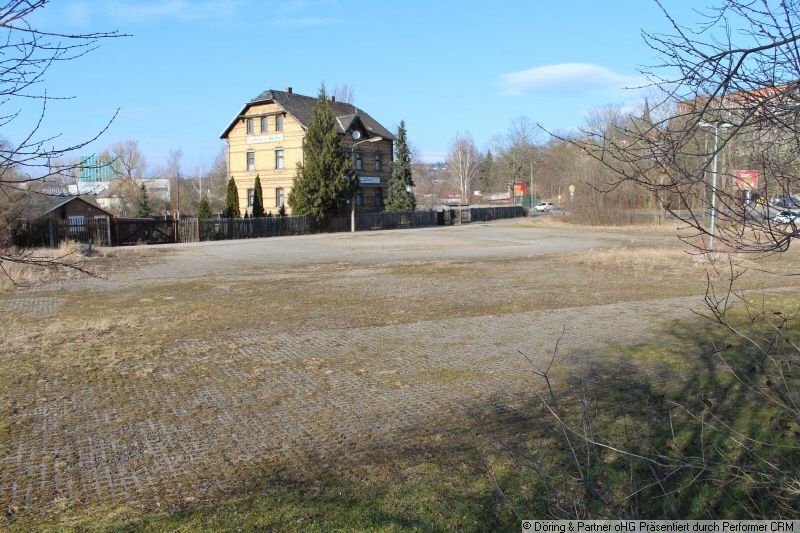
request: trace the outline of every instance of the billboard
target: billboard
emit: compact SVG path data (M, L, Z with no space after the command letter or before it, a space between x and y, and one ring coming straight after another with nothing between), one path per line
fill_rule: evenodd
M522 182L515 182L513 185L513 195L516 197L521 197L526 195L527 188L527 184Z
M741 190L754 190L758 189L758 181L759 175L757 171L747 170L741 170L739 171L735 171L735 179L737 188Z

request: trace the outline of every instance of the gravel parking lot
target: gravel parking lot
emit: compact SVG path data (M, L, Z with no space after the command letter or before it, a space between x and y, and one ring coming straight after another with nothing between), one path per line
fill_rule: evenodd
M585 262L596 250L662 246L675 240L666 233L591 232L533 227L513 221L405 231L306 236L166 246L145 264L126 268L125 256L136 257L137 249L119 250L119 263L105 279L69 280L0 295L5 342L0 349L2 412L0 419L0 507L11 514L44 513L99 503L163 509L212 499L237 488L256 473L312 461L321 466L352 463L411 444L422 435L436 434L474 407L514 404L531 385L528 362L517 352L522 349L536 362L545 361L564 328L560 367L579 373L597 352L660 335L673 321L688 317L705 285L686 281L696 267L689 260L648 272L604 270ZM632 364L628 372L652 372Z

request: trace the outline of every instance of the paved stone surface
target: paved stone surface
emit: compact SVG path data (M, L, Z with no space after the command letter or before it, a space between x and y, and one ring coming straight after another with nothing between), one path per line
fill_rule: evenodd
M61 290L83 290L90 286L96 290L136 287L148 282L214 278L235 280L244 278L255 269L265 269L317 263L347 263L348 268L386 262L536 257L556 253L582 250L625 241L625 237L618 234L583 236L547 229L517 228L513 220L429 229L363 232L354 236L348 233L311 235L299 237L277 237L243 240L164 245L149 248L164 254L142 268L119 268L105 279L60 281L31 288L30 292ZM136 253L140 247L115 248L117 254Z
M58 307L59 299L52 296L41 297L31 296L13 298L12 297L4 300L0 300L0 313L27 313L39 316L50 316L55 314Z
M14 436L7 455L0 457L0 505L25 510L63 500L82 504L100 502L151 506L159 502L174 503L182 497L209 495L235 481L237 469L257 461L284 462L304 453L313 453L324 461L346 454L352 461L379 441L394 442L412 438L416 431L441 419L461 415L468 406L485 402L511 402L518 388L527 386L528 363L516 350L525 351L536 363L546 362L563 326L567 326L560 364L581 367L586 353L610 345L632 343L646 337L664 320L665 302L659 302L659 311L645 303L423 322L400 325L273 335L257 332L213 342L186 340L165 354L158 368L131 367L124 370L129 376L147 376L123 381L117 387L100 390L57 381L40 381L33 392L37 397L53 398L22 414L29 432ZM372 363L349 364L358 350L381 352ZM683 316L689 299L676 299L667 303L675 316ZM128 398L127 407L105 408L109 395ZM112 424L120 419L131 419L126 425ZM52 445L52 441L67 442L66 447Z
M33 407L19 412L20 427L0 449L0 508L29 512L60 506L112 503L154 508L210 498L237 485L247 473L270 464L286 464L313 456L319 462L354 460L383 446L395 446L460 415L473 406L516 401L518 391L531 386L528 363L517 351L524 351L538 364L548 360L556 340L566 326L560 363L578 371L585 367L588 355L602 347L630 344L649 337L671 319L687 316L697 297L497 315L444 317L440 319L370 327L323 327L291 333L240 327L210 339L200 334L171 345L158 360L119 361L114 382L91 385L54 378L33 380L28 391ZM59 292L136 288L163 281L196 278L221 280L246 279L250 268L342 262L346 269L377 261L430 260L452 258L527 257L618 242L592 237L566 241L555 233L524 232L502 224L357 236L317 236L179 246L157 263L143 268L117 271L109 279L60 282L0 299L0 310L49 316L59 311ZM390 289L402 297L402 286Z

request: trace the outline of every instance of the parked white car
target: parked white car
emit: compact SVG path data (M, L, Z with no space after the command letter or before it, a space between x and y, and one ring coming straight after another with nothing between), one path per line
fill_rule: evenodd
M777 224L790 224L797 223L797 219L800 217L800 213L795 212L791 211L783 211L774 217L773 222Z
M541 212L549 212L554 206L552 203L548 202L541 202L533 207L534 211Z

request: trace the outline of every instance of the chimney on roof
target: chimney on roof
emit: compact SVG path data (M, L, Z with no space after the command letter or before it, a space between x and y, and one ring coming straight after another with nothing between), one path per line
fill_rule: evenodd
M286 93L291 94L293 93L292 87L286 87L285 90Z
M334 95L330 95L332 96L329 96L329 100L330 102L334 102L336 101L336 97Z

